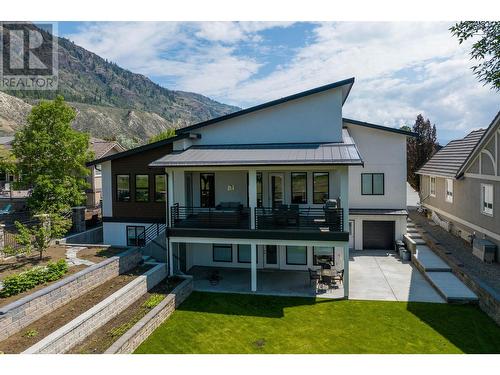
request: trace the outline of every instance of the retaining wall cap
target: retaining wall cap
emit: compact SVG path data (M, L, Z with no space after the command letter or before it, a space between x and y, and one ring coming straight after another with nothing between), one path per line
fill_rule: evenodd
M66 240L72 238L76 236L78 236L82 235L86 233L90 233L94 231L101 230L103 230L103 225L96 227L82 232L76 233L66 237L61 238L60 240Z
M103 267L120 259L119 258L127 256L138 250L136 248L132 248L121 253L117 255L100 262L82 270L72 275L66 277L56 283L52 284L47 287L34 292L31 294L0 308L0 317L6 314L12 310L20 306L33 300L49 293L85 275Z

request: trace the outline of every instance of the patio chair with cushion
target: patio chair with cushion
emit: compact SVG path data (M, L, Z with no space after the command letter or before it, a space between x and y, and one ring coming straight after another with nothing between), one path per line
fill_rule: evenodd
M314 280L315 283L319 281L321 277L320 276L316 271L310 268L308 268L309 273L309 277L310 285L311 286Z

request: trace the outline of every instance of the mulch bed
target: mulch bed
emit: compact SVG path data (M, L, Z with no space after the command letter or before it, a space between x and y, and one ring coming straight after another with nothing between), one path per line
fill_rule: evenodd
M126 249L109 247L110 248L94 247L90 247L85 249L80 250L77 254L78 258L88 260L97 263L101 262L110 257L115 256L125 251Z
M103 353L117 340L165 298L165 296L169 293L178 285L183 281L179 278L165 279L156 286L146 293L138 300L117 316L101 327L79 344L69 351L69 353L78 354L96 354Z
M38 252L34 252L28 256L11 257L6 260L0 260L0 280L9 275L18 273L29 269L35 266L39 266L47 264L49 262L54 262L66 258L65 251L66 253L66 247L62 246L51 246L43 253L43 257L40 261Z
M19 332L0 342L0 352L9 353L19 353L27 349L56 330L69 322L94 306L118 290L152 267L144 264L127 273L122 274L100 285L78 298L73 300L34 322Z

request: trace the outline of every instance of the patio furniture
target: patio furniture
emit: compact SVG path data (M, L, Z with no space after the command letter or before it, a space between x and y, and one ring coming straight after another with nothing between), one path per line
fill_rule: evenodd
M310 285L311 286L313 281L316 282L320 281L321 280L321 276L314 270L310 268L308 268L309 273L309 277Z
M208 278L209 282L211 286L216 286L219 282L222 279L218 270L213 270Z
M338 280L340 283L344 283L343 282L344 269L341 270L336 272L336 274L333 278L334 280Z

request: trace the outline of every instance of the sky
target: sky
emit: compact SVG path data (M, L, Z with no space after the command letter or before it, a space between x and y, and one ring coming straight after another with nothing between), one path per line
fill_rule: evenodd
M202 94L221 102L244 108L347 78L355 77L355 83L343 109L344 117L394 127L411 126L419 112L436 124L439 142L445 144L452 139L461 138L474 129L487 127L500 109L500 93L479 82L470 69L473 64L469 55L471 43L459 44L449 31L450 22L330 22L324 23L258 22L60 22L58 27L60 35L93 52L133 72L143 74L167 89L190 91Z

